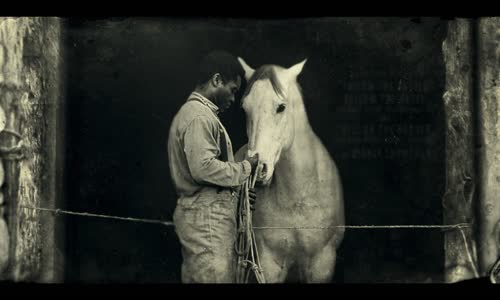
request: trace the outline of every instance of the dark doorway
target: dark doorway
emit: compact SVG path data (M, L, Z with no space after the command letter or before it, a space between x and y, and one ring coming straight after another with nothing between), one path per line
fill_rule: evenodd
M244 58L252 67L272 63L287 67L307 57L308 61L299 78L311 124L337 162L344 186L347 224L442 224L441 198L444 190L444 122L442 96L445 76L441 47L446 31L446 23L438 19L382 18L353 18L266 20L248 20L124 18L68 20L65 39L68 78L66 112L66 183L68 206L71 210L140 218L171 220L176 198L169 178L166 141L171 120L194 86L192 72L203 55L214 49L225 49ZM77 282L180 282L180 247L172 227L93 218L68 217L66 281ZM443 272L443 234L435 230L348 230L339 254L336 282L440 282ZM224 118L236 149L245 142L244 116L238 104Z

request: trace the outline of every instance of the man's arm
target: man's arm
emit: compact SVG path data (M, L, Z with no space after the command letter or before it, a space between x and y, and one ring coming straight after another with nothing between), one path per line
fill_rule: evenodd
M217 155L219 151L219 145L212 133L212 125L207 117L199 116L191 121L187 128L184 135L184 150L186 154L187 161L191 174L195 181L201 184L211 184L225 187L229 187L241 185L249 176L251 171L251 166L249 162L245 160L242 162L225 162L218 159Z

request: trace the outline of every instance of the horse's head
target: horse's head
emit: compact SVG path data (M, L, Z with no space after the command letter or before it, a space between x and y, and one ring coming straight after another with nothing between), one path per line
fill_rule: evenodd
M297 83L297 77L301 72L306 60L299 63L289 68L285 68L274 65L265 65L255 70L248 66L243 59L238 58L245 71L245 75L247 82L247 87L242 100L242 105L247 117L248 155L251 157L258 153L262 166L258 179L265 185L269 184L276 164L279 160L281 153L292 145L295 133L295 116L294 111L297 105L299 91Z

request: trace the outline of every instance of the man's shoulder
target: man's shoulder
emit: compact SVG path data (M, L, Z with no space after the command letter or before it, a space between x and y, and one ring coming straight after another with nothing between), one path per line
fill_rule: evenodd
M179 113L182 113L188 115L196 115L205 114L205 109L204 105L197 101L186 101L182 106L180 109Z
M213 117L204 105L196 101L188 101L184 103L177 114L177 118L181 121L182 125L180 126L182 127L186 126L191 123L195 120L200 120L205 121L210 124L217 124Z

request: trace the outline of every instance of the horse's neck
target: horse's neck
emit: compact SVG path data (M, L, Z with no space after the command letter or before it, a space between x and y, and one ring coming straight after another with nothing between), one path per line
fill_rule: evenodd
M279 162L276 164L275 173L276 184L281 186L277 188L285 188L289 190L300 189L300 183L305 179L312 179L317 173L317 157L313 153L316 148L319 141L316 136L311 127L308 120L302 97L297 88L294 102L294 138L291 146L287 149L283 149Z

